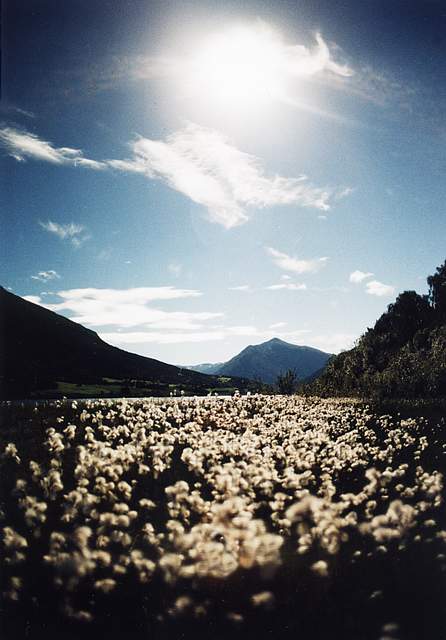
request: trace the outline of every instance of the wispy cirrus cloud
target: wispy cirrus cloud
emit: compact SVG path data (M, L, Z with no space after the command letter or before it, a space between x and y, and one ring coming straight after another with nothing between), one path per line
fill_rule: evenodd
M268 176L258 158L238 149L220 132L191 123L182 129L170 135L164 141L140 137L130 143L132 157L125 159L114 159L98 161L85 158L80 150L66 147L57 147L33 134L8 127L0 129L0 142L11 156L18 160L33 159L60 165L81 166L88 169L111 169L121 172L140 174L151 180L158 180L206 209L209 220L229 229L247 222L254 210L283 205L296 205L326 211L330 209L332 200L336 198L338 189L316 187L309 182L306 176L286 177L275 174Z
M32 275L30 279L37 280L43 282L47 282L51 280L60 279L61 276L54 270L50 270L46 271L39 271L36 275Z
M107 166L104 163L89 159L83 157L83 153L81 150L68 147L56 147L51 143L40 138L36 135L25 130L21 130L11 127L4 127L0 129L0 142L6 149L9 154L18 161L22 162L27 159L31 159L43 161L55 164L66 164L76 166L83 166L90 169L103 169Z
M0 111L7 114L11 114L15 116L21 116L25 117L29 119L36 119L36 114L28 110L19 107L13 104L9 103L5 100L3 100L0 106Z
M385 284L375 280L366 283L366 292L367 294L379 297L384 297L393 295L395 291L395 286Z
M300 259L287 254L271 247L265 247L268 254L272 259L274 264L278 267L284 270L300 274L307 273L314 273L325 267L328 261L328 257L323 257L312 259Z
M183 129L168 136L165 141L140 138L131 143L133 159L123 161L110 161L109 165L117 169L142 173L152 179L158 179L207 209L209 219L228 228L243 224L248 220L252 209L291 204L325 210L330 209L330 199L334 194L334 190L315 187L308 183L305 175L294 178L266 175L257 158L236 148L220 132L190 123Z
M351 273L350 272L349 281L356 284L362 283L365 280L369 278L374 276L374 273L370 272L365 272L358 270L356 270Z
M389 70L377 70L368 65L360 67L351 82L347 83L340 83L335 76L331 76L329 80L332 84L356 97L364 101L372 103L379 107L386 107L392 104L398 107L402 110L406 110L410 109L417 92L416 86L410 84L401 82L401 79L392 74Z
M78 248L91 237L86 232L86 228L82 225L71 222L71 223L62 224L49 220L46 222L39 221L39 225L48 232L54 234L62 240L69 240L74 247Z

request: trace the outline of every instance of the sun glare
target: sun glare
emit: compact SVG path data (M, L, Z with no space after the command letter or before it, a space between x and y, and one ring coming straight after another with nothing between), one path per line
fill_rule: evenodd
M258 27L238 27L208 38L193 57L190 72L190 80L200 92L201 96L228 107L237 108L265 105L275 99L284 89L281 69L282 48L280 40L272 30Z

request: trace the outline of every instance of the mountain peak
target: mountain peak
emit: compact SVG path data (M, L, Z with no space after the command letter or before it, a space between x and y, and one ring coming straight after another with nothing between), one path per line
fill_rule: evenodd
M227 362L219 365L198 365L193 369L216 375L231 376L237 375L248 379L259 380L270 384L275 383L279 375L290 369L295 371L300 380L304 380L323 369L331 355L310 347L296 345L275 337L260 344L246 346L242 351Z
M274 337L264 343L265 344L290 344L288 343L287 343L281 339L276 337Z

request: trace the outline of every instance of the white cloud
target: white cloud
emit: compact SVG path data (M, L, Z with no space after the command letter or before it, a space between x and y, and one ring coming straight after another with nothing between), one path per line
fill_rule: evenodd
M317 32L316 39L318 47L314 52L310 52L307 48L302 45L295 45L288 48L289 54L289 60L296 75L313 75L322 71L327 70L338 76L345 77L353 76L353 71L346 65L341 65L333 61L328 46L323 39L321 35Z
M270 325L269 329L273 330L282 328L286 326L288 324L285 322L278 322Z
M395 286L387 285L375 280L366 283L366 294L372 295L380 297L389 296L393 295L395 291Z
M83 166L93 169L104 169L106 164L84 158L81 150L68 147L54 147L52 143L48 142L29 132L9 127L4 127L0 129L0 142L7 150L12 157L19 161L23 161L28 158L49 162L55 164L69 164L75 166Z
M266 247L266 251L273 259L275 265L284 270L294 272L299 274L306 273L312 273L317 272L327 264L328 257L324 257L308 260L300 259L290 256L271 247Z
M74 247L78 248L91 237L84 233L87 229L82 225L74 223L61 224L49 220L46 222L39 221L39 225L48 232L54 234L62 240L69 240Z
M105 341L115 346L122 346L134 344L177 344L207 342L218 340L222 340L224 337L223 333L213 331L209 332L204 331L196 332L176 332L172 333L166 332L154 332L156 331L142 332L108 333L100 333L100 337Z
M253 327L247 326L235 326L231 327L223 327L218 330L212 330L192 332L141 331L120 333L101 333L102 340L117 345L154 343L163 344L197 343L223 340L232 336L251 336L256 334L257 330Z
M147 306L147 303L200 296L200 291L177 289L173 287L154 287L121 290L87 288L60 291L55 294L62 302L51 304L43 303L40 296L23 296L24 299L56 312L68 311L72 320L94 327L113 327L112 331L100 330L100 336L107 342L125 348L129 345L158 344L178 344L220 341L233 337L247 337L260 343L275 337L298 344L311 346L332 352L351 347L356 336L341 333L313 335L310 329L283 330L288 323L280 322L272 324L265 330L250 325L214 326L205 323L222 317L221 313L165 311Z
M235 291L247 292L252 290L250 286L251 285L238 285L240 286L235 286L227 288L230 290Z
M359 270L355 270L357 271L352 272L349 277L349 281L356 284L363 282L364 280L368 278L373 277L374 274L370 272L363 272Z
M304 283L300 284L290 283L280 283L282 284L277 284L271 285L266 287L267 290L284 290L299 291L306 290L308 286Z
M33 134L6 127L0 130L0 142L16 160L23 162L26 158L92 169L110 168L118 171L139 173L150 179L158 179L206 209L210 220L229 228L245 223L249 218L252 210L279 205L295 205L314 208L324 211L330 210L330 201L337 197L337 191L333 189L316 187L307 182L306 175L288 178L277 175L267 176L258 158L240 150L228 141L220 132L190 123L184 128L170 135L163 141L139 137L130 144L134 156L129 159L113 159L100 162L84 158L80 150L67 147L57 148Z
M144 325L152 329L171 330L201 330L205 321L222 316L220 313L200 312L165 311L148 305L148 303L198 297L202 295L198 290L180 289L170 286L160 287L133 288L124 290L87 288L66 290L57 292L57 297L62 301L50 304L41 302L41 298L32 300L55 312L67 312L70 319L81 324L93 327L106 326L114 326L120 328L126 328Z
M343 350L350 349L354 346L354 342L357 338L357 335L346 333L334 333L328 334L317 335L311 338L309 345L331 353L337 353Z
M32 279L40 281L45 282L56 279L60 279L61 276L55 271L53 270L49 270L47 271L41 271L36 275L31 276L31 280Z
M329 200L333 194L332 190L314 187L306 182L306 177L287 178L276 175L272 177L266 176L258 159L236 148L219 132L190 123L183 129L169 136L163 141L140 138L132 143L133 159L126 161L124 166L115 162L108 163L115 169L143 172L148 178L161 180L169 186L207 209L210 220L229 228L242 224L249 219L249 209L291 204L326 210L330 208Z
M42 302L40 296L29 295L27 296L23 296L23 299L28 301L29 302L43 306L41 303Z
M148 344L152 343L163 344L191 343L219 341L236 336L253 338L260 342L266 340L279 336L291 339L299 339L304 335L310 333L309 330L297 330L288 332L283 334L273 331L271 327L267 330L261 330L252 326L222 326L202 331L181 332L159 331L109 332L100 333L101 338L108 342L117 346L124 346L130 344ZM279 323L281 327L285 323Z

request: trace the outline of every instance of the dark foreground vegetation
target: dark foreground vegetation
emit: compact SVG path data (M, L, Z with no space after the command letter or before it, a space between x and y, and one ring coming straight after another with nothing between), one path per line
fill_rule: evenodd
M446 262L438 268L435 274L428 277L429 293L425 297L413 291L404 291L378 320L373 328L369 328L352 350L344 352L332 358L322 375L312 383L303 388L304 392L327 396L359 396L367 398L446 398Z
M102 638L116 639L283 638L358 640L439 640L446 637L446 514L445 510L446 424L441 404L424 415L426 407L407 402L402 411L381 413L358 401L256 396L232 399L55 402L42 405L3 405L0 454L1 489L0 528L2 532L1 605L2 639L11 640Z

